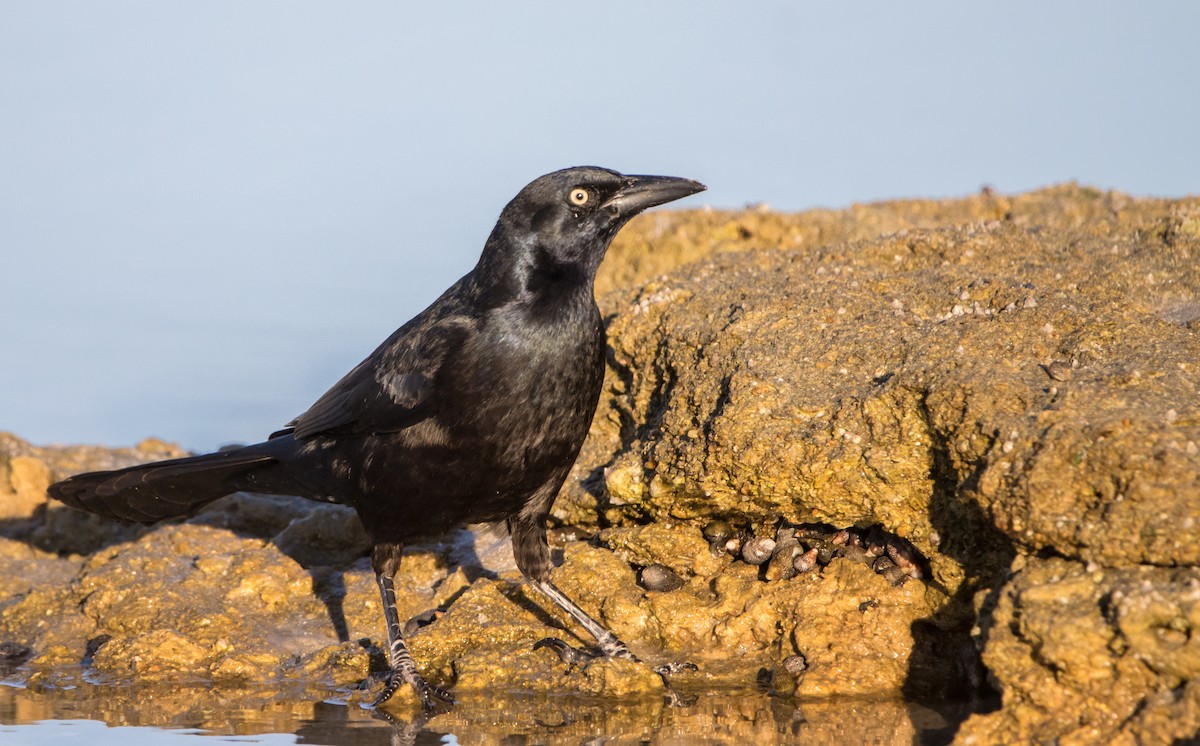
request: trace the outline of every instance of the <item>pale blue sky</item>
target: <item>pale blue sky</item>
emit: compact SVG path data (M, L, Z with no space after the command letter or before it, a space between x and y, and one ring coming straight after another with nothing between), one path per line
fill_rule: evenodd
M37 442L131 443L154 434L196 449L257 440L298 413L393 330L471 266L500 208L525 183L545 171L579 163L699 178L711 191L680 205L734 207L756 201L791 210L897 197L963 195L989 184L1006 193L1069 180L1141 194L1195 194L1200 176L1200 4L1095 2L917 3L519 2L404 3L43 1L0 0L0 264L5 315L0 348L0 427Z

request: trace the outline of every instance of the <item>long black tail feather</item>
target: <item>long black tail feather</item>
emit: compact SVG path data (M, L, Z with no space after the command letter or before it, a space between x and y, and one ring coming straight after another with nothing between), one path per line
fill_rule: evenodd
M237 477L277 460L270 455L240 449L199 456L150 463L113 471L84 473L51 485L48 492L50 496L72 507L110 518L139 523L150 524L170 518L189 515L222 496L238 491Z

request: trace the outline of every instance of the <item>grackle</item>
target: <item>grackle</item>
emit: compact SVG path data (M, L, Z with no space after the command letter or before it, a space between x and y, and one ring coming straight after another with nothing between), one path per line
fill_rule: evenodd
M394 582L404 544L417 536L437 534L469 522L505 521L519 569L531 585L563 609L595 638L603 656L636 659L621 640L582 610L551 582L545 519L584 441L598 402L604 368L606 336L594 297L594 277L613 237L636 213L705 190L699 182L673 177L625 175L597 167L577 167L546 174L529 184L504 208L476 266L422 312L401 327L302 414L263 442L212 454L151 463L120 470L82 474L52 485L50 495L70 506L115 519L148 524L193 513L211 501L237 491L292 495L353 506L372 540L371 560L381 594L389 644L390 671L376 705L386 701L404 682L412 685L427 708L454 701L450 692L423 681L406 646L396 608Z

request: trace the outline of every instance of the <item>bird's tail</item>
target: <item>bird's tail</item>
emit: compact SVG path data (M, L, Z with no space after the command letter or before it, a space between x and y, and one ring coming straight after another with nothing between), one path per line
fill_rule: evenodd
M113 471L92 472L78 475L51 485L48 492L50 496L72 507L111 518L146 524L151 524L165 519L192 514L208 503L241 489L239 477L277 461L274 457L251 447L192 457L155 462Z

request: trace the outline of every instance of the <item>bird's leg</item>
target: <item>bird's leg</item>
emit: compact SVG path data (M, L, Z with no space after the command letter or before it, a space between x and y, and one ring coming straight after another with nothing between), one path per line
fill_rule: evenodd
M544 523L545 515L529 518L523 515L508 522L517 565L531 585L565 611L596 639L602 655L608 658L621 658L637 662L641 662L616 635L590 616L552 583L549 577L551 565ZM535 644L535 648L550 647L570 666L590 663L598 655L574 647L557 638L544 638ZM653 670L660 675L669 689L668 675L697 668L693 663L681 662L657 666Z
M595 637L604 657L611 658L622 658L637 662L641 662L616 635L611 632L581 609L550 581L530 579L530 584L568 613ZM534 645L535 649L546 647L553 649L571 668L577 665L590 663L596 656L586 651L580 650L557 638L544 638ZM698 666L689 662L669 662L653 668L654 672L660 675L668 689L675 695L666 676L684 671L696 671Z
M522 514L507 521L517 566L531 585L565 611L596 639L604 656L638 660L622 641L584 611L550 581L551 560L544 525L545 515ZM572 648L564 642L553 638L538 642L537 647L550 646L566 661L573 664L582 662L596 656ZM549 484L546 491L552 496L557 489L557 484Z
M396 605L394 577L399 567L403 545L399 544L383 543L372 546L372 565L380 590L388 638L388 655L390 670L386 675L384 688L373 704L377 706L387 701L404 682L413 686L427 710L434 709L439 702L453 704L455 700L452 694L442 688L428 684L418 673L404 639Z
M634 661L640 661L617 636L585 612L548 579L542 580L530 578L530 584L571 616L590 634L595 638L603 656L611 658L622 658ZM563 656L563 651L556 644L549 642L552 638L539 642L539 646L551 645Z

